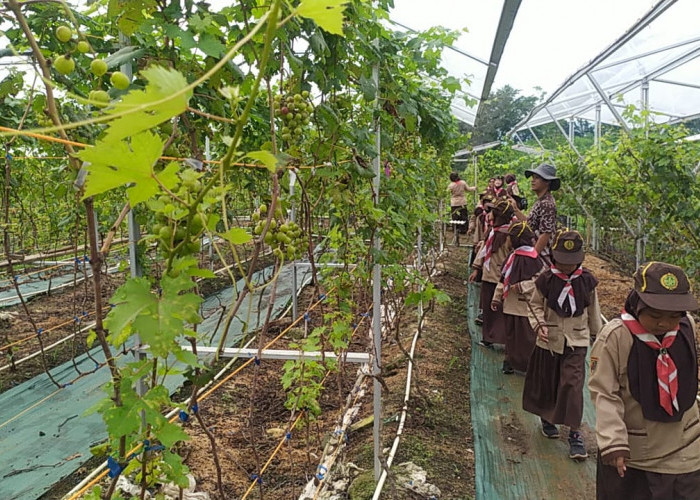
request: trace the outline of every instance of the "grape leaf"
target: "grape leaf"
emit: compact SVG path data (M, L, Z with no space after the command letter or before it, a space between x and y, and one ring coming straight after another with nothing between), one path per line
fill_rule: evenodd
M270 172L275 172L276 167L278 163L278 159L271 152L267 151L256 151L250 152L247 156L251 158L259 161L265 165Z
M219 235L228 241L233 244L243 244L249 242L253 237L244 230L245 229L235 227L224 233Z
M312 19L317 24L327 32L343 36L343 16L344 6L348 0L302 0L296 11L300 16Z
M119 116L110 123L104 138L104 142L114 142L155 126L183 112L187 109L192 90L184 91L188 84L184 76L177 71L159 66L151 66L140 73L149 82L144 90L132 90L105 112ZM130 111L130 113L123 116L118 115ZM131 111L137 108L139 111Z
M84 194L85 198L111 190L126 184L134 184L126 190L132 207L158 193L160 188L153 172L154 165L162 153L163 143L157 136L147 131L134 136L129 143L125 141L110 142L106 141L100 141L92 148L87 148L76 155L87 164L88 176L86 182ZM172 187L177 180L176 174L177 164L170 163L161 174L166 187Z

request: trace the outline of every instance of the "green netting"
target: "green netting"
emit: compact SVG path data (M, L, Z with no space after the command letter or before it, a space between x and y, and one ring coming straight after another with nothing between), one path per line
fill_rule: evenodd
M519 375L505 375L501 373L503 351L483 348L476 343L480 340L480 329L474 322L478 310L479 284L469 284L467 305L469 328L472 339L471 372L471 410L476 462L476 497L483 500L595 498L595 458L591 457L581 464L568 458L568 430L562 428L560 440L548 440L541 435L539 419L522 409L522 391L524 378ZM595 415L586 390L584 396L584 415L582 428L588 450L592 450Z
M59 384L72 384L58 390L44 373L9 390L0 395L0 486L0 500L24 500L38 498L54 484L75 470L91 457L89 447L107 438L100 415L83 416L84 412L107 395L100 389L109 379L109 372L106 366L95 371L95 362L85 354L76 360L78 368L87 374L74 382L78 374L70 361L50 371ZM253 295L251 301L245 300L236 318L230 326L226 344L233 347L241 337L243 323L247 322L249 331L257 329L264 320L270 292L269 287ZM233 286L206 299L202 308L203 316L208 316L197 330L210 341L203 345L216 345L226 322L219 320L222 307L230 305ZM278 317L288 305L292 297L292 265L287 265L280 272L272 314L273 319ZM182 383L183 377L179 375L168 376L166 385L173 393ZM270 278L271 269L254 274L254 282L262 282L263 277ZM299 287L310 280L310 273L299 271ZM100 350L96 348L90 352L99 364L105 360ZM129 355L119 358L120 364L132 361L133 357ZM242 290L243 282L239 281L236 286ZM199 406L207 405L205 400Z

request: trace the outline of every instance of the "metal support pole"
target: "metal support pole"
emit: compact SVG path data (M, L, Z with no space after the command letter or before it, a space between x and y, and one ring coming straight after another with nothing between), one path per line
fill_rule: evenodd
M213 247L214 243L213 238L209 243L208 255L209 257L209 266L212 271L214 267L213 258L214 254ZM205 157L207 161L211 161L210 139L207 135L205 138Z
M530 132L540 147L544 152L545 148L535 132L534 131L530 126L527 126L527 128Z
M594 77L590 73L586 73L586 75L600 96L607 105L609 109L616 119L622 128L628 133L630 132L629 126L626 123L615 107L606 93Z
M441 255L444 251L444 232L445 224L443 220L443 200L438 201L438 212L439 234L439 251Z
M575 117L572 116L569 121L568 126L569 124L569 132L568 130L569 141L572 145L574 142L575 128L574 123Z
M553 121L559 130L561 134L565 137L570 146L580 159L582 158L581 154L578 151L571 140L570 141L569 136L562 126L559 122L549 110L546 106L544 109Z
M601 106L598 102L595 107L595 115L594 138L594 144L598 150L600 148L601 128Z
M130 274L132 278L141 277L143 273L142 266L138 259L137 245L140 238L140 229L132 207L127 216L128 226ZM141 398L145 395L148 389L146 384L145 378L141 377L136 384L136 392ZM120 71L126 75L130 82L133 76L131 63L125 63L120 66ZM124 47L129 45L130 41L129 37L119 31L119 42L120 46ZM146 358L146 354L137 349L134 355L138 360L142 360ZM141 425L143 429L147 428L145 411L141 411ZM138 332L134 336L134 344L138 347L142 343Z
M381 456L381 442L380 437L382 418L382 387L377 377L381 375L381 354L382 350L381 325L381 266L376 260L381 248L380 231L376 231L374 239L375 261L373 268L373 321L372 321L374 352L372 371L374 377L373 386L374 421L373 425L374 443L374 473L375 481L379 480L382 471ZM374 122L375 145L377 153L373 161L374 171L373 187L374 195L374 205L378 207L380 199L379 194L381 175L381 129L379 107L379 62L373 65L372 76L376 92L374 107L377 111ZM378 40L375 40L375 46L378 47Z
M419 223L417 237L417 252L416 265L419 275L421 274L422 270L422 224L419 219ZM418 319L419 323L423 315L423 301L421 297L418 308ZM423 290L422 283L419 286L419 293L422 295Z
M594 251L598 251L599 247L598 246L598 232L597 223L595 219L592 219L592 247Z
M294 321L298 316L298 300L297 296L298 282L297 266L295 264L292 269L292 284L293 288L292 299L293 303L292 308L292 320ZM296 207L293 198L295 193L296 173L294 170L289 170L289 194L291 201L290 221L295 223L296 213Z

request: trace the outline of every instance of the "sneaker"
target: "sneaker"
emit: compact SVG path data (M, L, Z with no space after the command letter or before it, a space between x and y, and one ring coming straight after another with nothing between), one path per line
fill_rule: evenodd
M568 439L570 448L569 458L576 460L581 460L587 458L588 456L587 452L584 445L583 437L579 431L571 432L570 431Z
M483 312L480 312L475 319L475 324L481 326L479 325L483 325Z
M508 375L515 373L513 368L509 362L504 360L502 368L502 373Z
M542 424L541 433L546 437L550 439L556 439L559 437L559 433L558 429L555 425L548 422L544 420L541 420Z
M492 349L493 343L483 340L481 340L477 343L485 348Z

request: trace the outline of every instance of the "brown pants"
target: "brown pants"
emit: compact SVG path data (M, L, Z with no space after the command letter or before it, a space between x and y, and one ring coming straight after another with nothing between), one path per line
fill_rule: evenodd
M618 475L616 467L603 464L599 454L596 475L597 500L618 500L623 499L646 500L691 500L700 498L700 471L683 474L661 474L628 467L623 478Z

